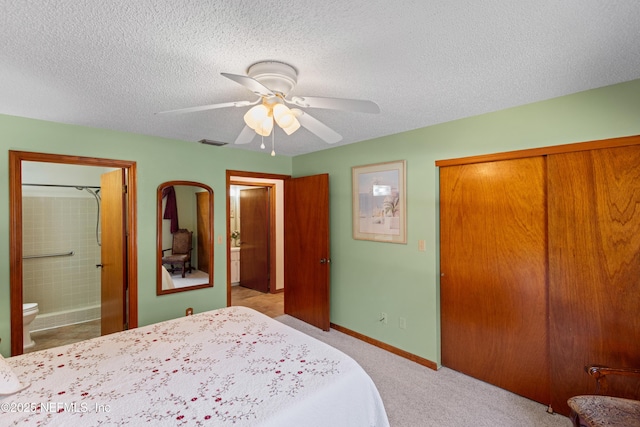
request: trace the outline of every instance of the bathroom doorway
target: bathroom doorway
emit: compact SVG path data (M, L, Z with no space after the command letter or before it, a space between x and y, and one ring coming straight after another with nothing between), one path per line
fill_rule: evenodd
M283 211L284 181L288 176L235 171L227 171L227 193L228 205L227 226L229 239L228 254L227 306L242 305L251 307L273 317L284 314L284 226ZM234 230L239 232L239 239L232 239ZM266 274L267 280L257 280ZM257 240L265 241L256 245ZM243 191L242 206L240 197ZM256 222L261 226L254 228ZM265 237L257 239L256 235ZM240 286L241 282L248 286ZM249 217L248 212L254 213Z
M91 317L100 319L97 330L104 334L137 326L137 282L136 265L132 261L137 258L135 240L135 162L48 154L10 151L10 156L11 292L11 339L12 355L22 354L24 345L23 314L23 303L34 302L41 304L44 312L42 328L56 327L56 323L82 323ZM104 178L97 183L84 181L72 171L66 178L66 183L38 176L38 166L60 171L63 167L79 168L75 172L92 170ZM65 228L57 221L68 215L80 215L71 221L78 227ZM46 191L68 192L74 196L70 199L63 196L56 201ZM45 271L51 267L61 263L69 267L66 272ZM101 220L111 227L104 237L101 232ZM98 290L91 288L90 282L95 279L101 283ZM81 235L80 228L91 228L91 236ZM33 234L28 228L36 223L41 229ZM45 241L34 242L35 233L46 237ZM42 223L52 224L53 230L43 230ZM94 303L83 307L81 301L85 298ZM49 280L57 275L64 285ZM93 199L79 198L79 194L85 192ZM72 242L74 247L57 250L62 246ZM81 277L76 277L69 272L81 270ZM87 338L88 328L84 327L81 335ZM115 207L110 194L119 199ZM83 241L92 240L92 244L85 247ZM63 343L57 335L52 342ZM97 209L103 208L101 201L106 208L99 215ZM126 188L126 195L122 195L122 188ZM71 265L74 261L84 265Z

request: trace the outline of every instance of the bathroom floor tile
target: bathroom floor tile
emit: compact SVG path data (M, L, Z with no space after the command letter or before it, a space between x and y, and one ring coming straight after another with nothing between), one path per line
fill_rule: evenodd
M30 337L35 341L36 345L32 348L25 351L27 353L46 349L60 346L100 336L100 320L98 320L41 331L32 332Z

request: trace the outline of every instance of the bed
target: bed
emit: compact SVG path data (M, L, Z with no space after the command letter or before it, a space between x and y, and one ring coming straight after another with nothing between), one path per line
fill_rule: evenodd
M161 266L162 285L162 289L165 290L170 289L174 289L175 285L172 278L170 273L168 271L164 265Z
M249 308L230 307L180 318L64 346L5 359L5 376L15 375L16 388L27 387L11 395L0 395L1 425L17 424L22 426L43 425L155 425L314 426L389 426L382 401L372 380L354 360L338 350Z

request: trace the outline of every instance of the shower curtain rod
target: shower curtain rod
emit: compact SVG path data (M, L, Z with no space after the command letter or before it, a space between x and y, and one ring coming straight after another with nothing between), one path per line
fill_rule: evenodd
M24 183L21 185L26 186L33 186L54 187L61 187L74 188L78 188L85 189L83 188L99 189L102 187L98 186L76 185L72 185L50 184L40 184Z

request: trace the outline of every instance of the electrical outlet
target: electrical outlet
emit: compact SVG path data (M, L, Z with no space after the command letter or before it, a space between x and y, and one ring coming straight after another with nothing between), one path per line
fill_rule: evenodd
M387 324L387 318L388 320L387 313L383 312L381 312L379 317L379 321L384 324Z
M418 243L419 251L425 252L426 250L426 241L424 240L418 240Z
M406 318L402 317L400 317L399 320L399 328L402 329L406 329L407 325Z

